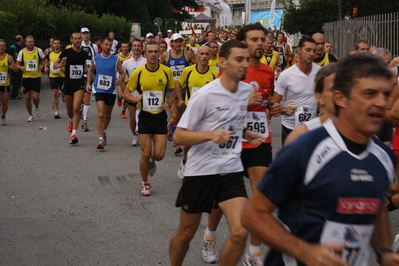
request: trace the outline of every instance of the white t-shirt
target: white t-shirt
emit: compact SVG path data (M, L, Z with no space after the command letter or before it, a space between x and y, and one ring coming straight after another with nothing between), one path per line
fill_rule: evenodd
M111 50L111 54L115 54L117 50L118 42L118 41L114 39L112 45Z
M126 60L122 63L122 67L125 73L127 78L131 78L130 77L134 70L143 65L146 64L146 57L145 59L142 55L137 61L132 57Z
M311 109L312 115L307 116L299 122L306 122L316 117L318 103L314 91L314 87L315 85L314 80L317 73L320 68L321 67L313 63L311 73L307 76L298 68L296 64L282 72L279 77L275 86L275 93L282 95L286 106L297 106L297 112L290 116L282 116L282 124L289 129L293 129L299 125L298 120L298 112L308 109Z
M222 86L218 78L203 87L192 96L184 113L180 121L177 126L188 130L197 132L223 129L235 132L230 139L225 145L218 145L212 141L208 141L191 147L188 154L188 159L185 170L185 176L198 176L233 173L243 171L240 155L242 148L242 132L244 125L244 120L247 112L248 98L252 87L248 84L240 81L237 92L232 93Z

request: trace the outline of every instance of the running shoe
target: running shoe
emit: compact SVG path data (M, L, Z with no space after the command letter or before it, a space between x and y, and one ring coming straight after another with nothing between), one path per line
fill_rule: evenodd
M179 154L183 152L182 147L181 149L180 145L174 145L173 147L174 155L175 155Z
M61 117L59 112L56 112L54 118L55 119L60 119Z
M137 135L133 135L133 139L131 143L132 148L133 147L138 146L138 136Z
M206 239L204 235L203 239L203 243L202 256L205 262L210 263L208 264L217 263L218 261L218 254L216 251L216 243L214 239L207 238Z
M89 130L87 126L87 120L84 120L82 123L81 128L82 126L82 131L85 132L89 132Z
M107 140L106 133L103 133L104 146L106 146Z
M168 122L167 129L167 137L168 141L172 141L173 139L173 137L170 125Z
M257 252L254 256L250 256L248 252L244 252L243 259L242 257L242 262L244 266L263 266L264 264L261 254L261 252Z
M33 120L33 116L30 115L27 120L27 122L32 122Z
M70 144L77 144L78 143L78 139L76 135L74 134L72 134L70 140Z
M122 100L120 99L117 100L117 104L120 108L122 105Z
M185 165L185 164L182 159L177 175L178 173L178 177L182 180L184 179Z
M71 133L73 129L73 124L71 120L68 124L68 132Z
M150 164L149 175L152 176L156 173L156 164L154 160L153 162L150 158Z
M127 118L126 111L122 111L121 114L121 118L126 119Z
M41 117L41 113L39 108L35 108L35 114L37 118L40 118Z
M141 189L141 195L144 196L148 196L150 195L150 191L152 187L150 183L148 182L146 182L142 184Z
M6 121L5 117L1 117L1 122L3 126L6 126Z
M105 143L105 141L103 140L99 140L97 147L97 149L102 149L100 150L104 149Z

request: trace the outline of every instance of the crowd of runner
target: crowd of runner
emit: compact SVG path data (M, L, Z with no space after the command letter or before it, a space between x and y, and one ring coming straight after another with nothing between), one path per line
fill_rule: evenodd
M156 162L164 158L168 139L173 142L173 154L183 153L182 161L176 169L182 184L175 205L181 209L179 228L171 239L169 252L171 265L181 265L200 223L202 213L208 213L208 225L203 234L203 259L208 263L235 265L241 260L244 265L367 265L370 243L381 265L399 265L399 256L391 248L387 213L399 207L399 186L394 183L399 145L399 130L394 130L399 121L399 58L391 58L390 52L382 47L373 47L365 40L358 41L352 53L341 60L332 53L332 42L326 42L321 32L301 39L295 50L287 44L285 35L281 32L274 34L259 24L248 24L239 29L208 31L188 37L168 30L167 35L148 33L144 36L130 36L130 42L118 42L113 32L107 37L91 36L87 26L71 34L70 43L63 50L60 38L50 38L50 48L43 50L35 46L33 36L16 36L15 43L8 48L4 40L0 40L0 75L1 123L5 127L9 98L18 100L22 91L28 115L27 122L40 118L40 92L43 72L49 76L55 120L61 118L59 97L65 103L67 119L66 128L70 134L70 145L79 144L78 131L89 132L88 118L91 102L95 101L97 110L96 127L98 135L97 150L106 149L107 133L115 103L121 108L120 119L128 119L132 137L131 146L140 146L141 152L139 167L142 180L140 195L149 196L153 187L148 178L156 173ZM282 151L273 160L271 120L281 116ZM216 231L223 214L227 220L230 234L219 253L216 247ZM252 196L248 199L243 178L249 179ZM265 257L260 243L265 243L272 249ZM278 219L271 214L278 209ZM249 233L249 245L246 250L246 240Z

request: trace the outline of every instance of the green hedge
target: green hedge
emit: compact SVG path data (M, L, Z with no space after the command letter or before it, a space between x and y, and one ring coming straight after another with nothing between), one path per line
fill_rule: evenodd
M9 12L4 11L0 11L0 30L1 34L0 38L6 41L6 48L7 48L14 43L17 30L17 16L14 15Z
M60 8L51 5L47 5L47 1L41 0L0 0L0 5L7 15L4 19L7 23L2 22L0 27L2 36L0 38L6 38L5 35L10 33L13 39L16 34L21 34L22 36L31 35L40 40L48 40L51 36L56 36L62 39L64 43L68 43L71 33L78 31L83 27L87 27L90 29L92 38L96 35L104 37L108 36L108 31L114 31L116 38L120 41L129 39L131 24L124 18L113 15L105 14L100 17L96 14L88 14L81 10L66 7ZM6 31L1 28L5 27ZM13 17L10 13L14 14Z

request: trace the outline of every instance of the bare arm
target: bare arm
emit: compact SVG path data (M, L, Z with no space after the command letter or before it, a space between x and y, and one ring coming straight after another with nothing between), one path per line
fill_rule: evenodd
M202 131L200 132L192 131L179 127L178 126L175 132L173 139L175 144L182 145L191 146L203 143L208 141L212 141L218 144L225 144L229 140L231 135L234 132L222 130L210 131Z
M121 86L122 90L125 90L125 83L124 81L126 76L125 72L122 67L122 64L120 60L118 60L117 67L117 69L119 73L119 80L116 81L116 85L117 85Z
M388 100L388 105L386 110L384 114L384 119L389 122L392 123L397 123L399 120L399 100L398 102L399 94L399 85L398 85L396 86L395 86Z
M168 54L168 52L166 51L161 55L160 62L160 63L166 65Z
M255 235L268 245L275 250L288 254L296 258L303 263L307 265L321 265L325 266L330 265L348 265L340 257L338 254L345 246L339 245L325 244L327 245L311 244L306 242L289 233L271 214L277 207L260 191L256 189L243 210L241 217L241 223L249 232Z
M87 92L91 92L91 81L94 75L94 73L96 69L93 58L91 61L91 65L88 71L87 72L86 90ZM86 67L86 64L85 65Z
M10 56L9 57L9 68L14 72L18 72L18 70L22 70L21 71L25 68L20 65L16 64L15 63L14 58Z
M371 240L371 244L378 257L380 257L381 261L381 265L391 266L399 265L399 255L391 252L387 252L390 248L390 227L389 222L388 211L386 205L384 204L381 209L380 213L378 215L376 220L376 224L373 236Z

